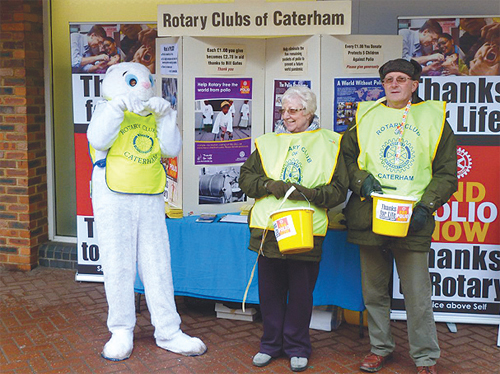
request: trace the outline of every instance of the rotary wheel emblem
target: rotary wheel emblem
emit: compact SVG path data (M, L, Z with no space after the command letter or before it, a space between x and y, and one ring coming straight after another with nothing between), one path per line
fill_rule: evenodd
M301 180L301 164L296 160L289 160L284 166L282 170L282 180L288 183L296 183L300 184Z
M466 176L470 171L472 166L472 159L468 152L464 149L459 147L458 149L457 147L457 175L459 179Z
M139 134L134 137L133 143L134 147L138 152L143 153L148 153L152 150L153 146L153 139L147 135Z
M384 167L392 172L403 172L412 166L413 162L413 153L414 155L412 144L403 139L401 146L401 152L400 156L398 160L396 160L396 155L398 143L398 139L391 139L384 143L380 150L379 156L381 162Z

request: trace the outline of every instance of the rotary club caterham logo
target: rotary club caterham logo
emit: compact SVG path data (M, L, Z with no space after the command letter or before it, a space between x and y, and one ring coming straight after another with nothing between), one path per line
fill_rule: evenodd
M148 153L152 150L153 146L153 139L147 135L142 134L138 134L134 137L133 142L134 147L138 152L143 153Z
M409 169L413 165L414 159L414 153L413 146L407 141L403 139L401 146L401 151L399 157L396 157L398 144L398 139L390 139L383 144L380 150L379 156L382 165L387 169L392 172L403 172Z
M286 182L289 183L296 183L301 184L302 176L302 166L300 162L296 159L291 159L287 161L283 167L282 171L282 175L281 179Z

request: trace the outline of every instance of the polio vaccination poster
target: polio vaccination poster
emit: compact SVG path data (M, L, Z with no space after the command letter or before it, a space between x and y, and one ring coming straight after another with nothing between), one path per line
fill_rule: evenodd
M334 109L333 116L334 131L341 133L347 130L348 124L354 120L358 103L362 101L374 101L384 96L384 91L379 78L334 78L334 100L333 107Z
M434 314L437 321L494 324L500 324L500 220L498 214L500 199L500 55L498 40L500 36L500 18L400 18L399 23L399 34L403 36L403 58L413 58L422 64L423 72L419 87L419 96L425 100L441 100L447 102L447 120L455 133L457 141L457 160L458 190L445 205L438 209L435 216L436 224L429 259ZM393 288L392 318L400 319L406 318L403 296L396 270ZM408 42L412 35L422 34L425 27L432 27L433 32L428 32L419 46L412 45Z
M252 78L212 77L210 78L195 78L195 164L200 165L241 163L247 160L251 153L251 124L252 92Z

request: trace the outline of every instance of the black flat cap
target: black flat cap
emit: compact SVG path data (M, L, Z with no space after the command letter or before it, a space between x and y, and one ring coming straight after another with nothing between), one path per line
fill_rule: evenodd
M379 68L379 74L382 81L388 73L395 72L401 72L408 75L414 80L419 80L422 71L422 67L418 62L413 59L409 61L401 58L388 61Z

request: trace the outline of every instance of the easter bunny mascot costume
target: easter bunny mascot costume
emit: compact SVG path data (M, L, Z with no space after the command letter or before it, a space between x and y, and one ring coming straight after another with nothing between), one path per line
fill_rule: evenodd
M181 319L176 309L170 261L170 247L165 218L163 194L166 181L165 171L161 163L161 157L174 157L179 153L182 145L180 133L176 125L176 111L172 109L169 102L159 97L154 97L153 78L148 69L139 63L120 63L109 68L102 82L103 101L98 104L88 127L87 138L95 153L92 180L92 202L103 268L105 291L109 309L107 324L112 336L103 349L102 356L108 360L117 361L129 358L133 349L133 333L136 321L134 297L134 284L137 267L145 289L146 300L155 329L154 336L158 346L172 352L190 356L202 355L207 349L201 340L184 334L180 328Z

